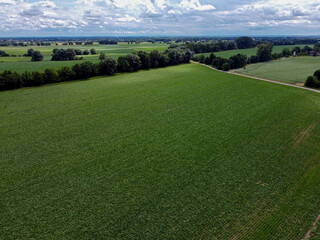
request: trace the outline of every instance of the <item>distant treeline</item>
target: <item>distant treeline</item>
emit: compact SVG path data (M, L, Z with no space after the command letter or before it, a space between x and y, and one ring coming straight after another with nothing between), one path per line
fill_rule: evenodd
M190 63L193 53L188 49L175 48L177 49L170 49L163 53L156 50L149 52L140 51L137 53L119 57L117 61L109 57L102 56L100 63L85 62L80 64L77 64L72 67L63 67L59 70L51 69L47 69L43 72L35 71L31 72L27 71L21 74L7 70L1 73L0 74L0 90L6 90L15 89L23 87L38 86L51 83L55 83L76 80L85 79L96 76L112 75L116 73L133 72L143 69L143 70L147 70L151 68L158 68L181 64L182 63Z
M247 37L240 37L233 41L211 41L203 42L205 41L192 42L188 42L184 44L185 46L196 53L196 54L203 53L217 52L229 50L240 49L244 49L253 48L262 44L265 44L270 43L274 45L286 45L309 44L314 44L313 45L318 43L318 39L305 39L285 40L287 39L269 41L263 40L254 40L253 38Z

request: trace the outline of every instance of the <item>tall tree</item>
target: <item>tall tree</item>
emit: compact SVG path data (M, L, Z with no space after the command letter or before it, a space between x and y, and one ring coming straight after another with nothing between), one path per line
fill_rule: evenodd
M254 41L251 37L239 37L239 38L235 40L238 48L239 49L253 48L255 46Z
M264 62L268 61L272 59L272 56L273 44L269 43L265 43L267 44L262 44L258 45L258 53L257 53L259 60L259 62Z

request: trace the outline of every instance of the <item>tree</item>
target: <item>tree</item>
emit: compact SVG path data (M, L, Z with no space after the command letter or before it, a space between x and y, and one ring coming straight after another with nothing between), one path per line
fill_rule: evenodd
M74 79L76 74L75 74L70 67L66 67L66 66L58 70L59 77L60 81L69 81Z
M52 83L59 82L59 76L58 72L54 69L45 69L43 78L45 84L46 83Z
M306 87L316 88L320 88L320 82L317 78L313 76L309 76L306 81L305 84Z
M313 76L316 77L320 82L320 70L317 70L314 74Z
M283 57L287 57L291 56L291 51L287 48L286 48L282 50L282 53Z
M117 67L117 62L113 58L107 57L101 61L100 66L100 74L105 75L114 75L116 73Z
M43 84L44 83L43 80L43 76L40 72L36 71L34 72L32 72L33 78L33 82L32 86L39 86Z
M303 52L307 52L312 51L312 48L308 46L305 46L302 50Z
M31 72L26 71L22 73L21 76L22 86L26 87L31 86L32 86L33 82L33 76Z
M94 64L91 62L85 62L83 63L74 65L72 69L75 73L76 78L80 79L84 79L95 76L98 74L98 67Z
M28 49L27 52L27 56L31 56L30 57L33 55L34 51L32 48L30 49Z
M293 51L292 49L292 54L294 54L294 52L297 54L301 53L301 48L299 47L294 47Z
M79 49L75 49L74 52L75 50L75 55L82 55L82 51Z
M160 54L158 50L154 50L150 52L150 58L151 64L151 68L158 68L159 64Z
M164 67L169 66L170 62L170 60L167 54L160 54L158 62L159 66L160 67Z
M210 63L211 65L213 61L216 57L213 52L212 54L211 52L210 57Z
M90 50L90 51L92 55L96 55L97 53L95 49L93 48L91 49Z
M182 52L177 49L169 49L168 51L168 55L170 60L170 64L172 65L176 65L181 63L183 59Z
M89 55L89 51L87 49L83 51L83 55Z
M75 60L76 52L74 49L66 49L68 50L62 49L54 49L51 61L64 61Z
M245 66L247 62L247 57L246 55L238 54L236 55L235 55L229 58L229 60L230 68L234 69L239 68L241 68Z
M228 62L224 63L222 66L222 70L225 71L229 71L231 67L230 63Z
M106 58L106 54L104 52L100 52L99 58L100 60L104 60Z
M19 74L15 72L5 70L1 75L2 80L0 81L3 82L4 88L5 89L12 89L21 88L22 86L22 82L21 78Z
M0 51L0 57L5 57L9 56L5 51L1 50Z
M239 49L253 48L255 46L254 41L252 38L248 37L239 37L239 38L235 40L238 48Z
M198 59L200 63L205 63L206 58L204 58L206 57L202 54L198 56Z
M268 61L272 59L272 54L273 44L269 43L265 43L267 44L262 44L258 45L258 53L257 53L259 60L259 62L264 62Z
M40 51L34 51L32 54L32 55L31 61L42 61L43 60L43 56Z
M220 57L218 57L213 61L212 65L218 69L221 70L223 65L227 62L228 62L228 60Z
M117 67L119 72L129 72L130 70L130 65L126 57L124 56L120 56L117 61Z
M136 54L140 57L141 63L141 69L145 69L146 70L150 69L151 66L151 62L150 55L148 52L142 51L140 51Z
M126 57L127 60L129 64L129 72L134 72L139 70L141 66L141 61L139 56L134 54L128 54Z

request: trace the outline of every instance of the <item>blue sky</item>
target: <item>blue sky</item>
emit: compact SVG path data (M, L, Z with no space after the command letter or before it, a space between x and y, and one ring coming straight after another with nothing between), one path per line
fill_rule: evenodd
M135 36L204 35L208 36L229 35L320 35L320 0L228 0L69 0L36 1L32 0L0 0L0 36L124 36Z

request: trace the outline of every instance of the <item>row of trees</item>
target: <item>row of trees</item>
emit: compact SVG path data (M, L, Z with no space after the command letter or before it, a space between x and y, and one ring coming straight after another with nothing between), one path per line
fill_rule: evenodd
M211 42L188 42L186 43L186 47L192 51L197 54L199 53L216 52L230 50L236 49L236 45L234 41L227 41L213 42L209 41Z
M53 53L51 61L65 61L76 60L76 56L79 55L89 55L90 53L93 55L97 54L96 50L93 47L90 51L86 49L87 50L82 51L79 49L53 49Z
M211 65L219 70L228 71L231 69L235 69L244 67L247 63L247 56L245 55L239 54L232 56L228 59L220 57L217 57L213 54L215 53L211 53L209 57L206 57L203 55L193 57L193 60L198 62L208 64L206 65Z
M306 81L305 84L306 87L316 88L320 89L320 70L317 70L314 74L313 76L309 76Z
M117 61L109 57L104 56L99 63L86 62L72 66L74 67L64 67L58 70L52 69L47 69L41 73L37 71L31 72L27 71L21 74L10 71L5 71L0 74L0 90L6 90L32 86L39 86L44 84L53 83L76 80L79 79L86 79L90 77L108 75L112 75L116 73L133 72L143 69L157 68L191 62L190 61L192 57L192 51L178 48L169 50L165 53L161 53L156 50L149 52L141 51L135 54L130 54L125 56L119 57Z
M204 55L196 56L192 60L196 61L207 64L207 65L211 65L220 70L228 71L231 69L235 69L244 67L249 63L265 62L271 60L272 58L272 54L273 44L269 43L266 44L262 44L258 46L258 51L256 56L253 56L249 58L248 59L246 55L239 54L232 56L228 59L227 58L217 57L212 53L209 57L205 57Z
M186 43L186 47L197 54L200 53L216 52L229 50L233 50L237 48L240 49L252 48L256 46L254 41L252 38L248 37L240 37L233 41L214 41L216 42L211 41L207 42L188 42Z

